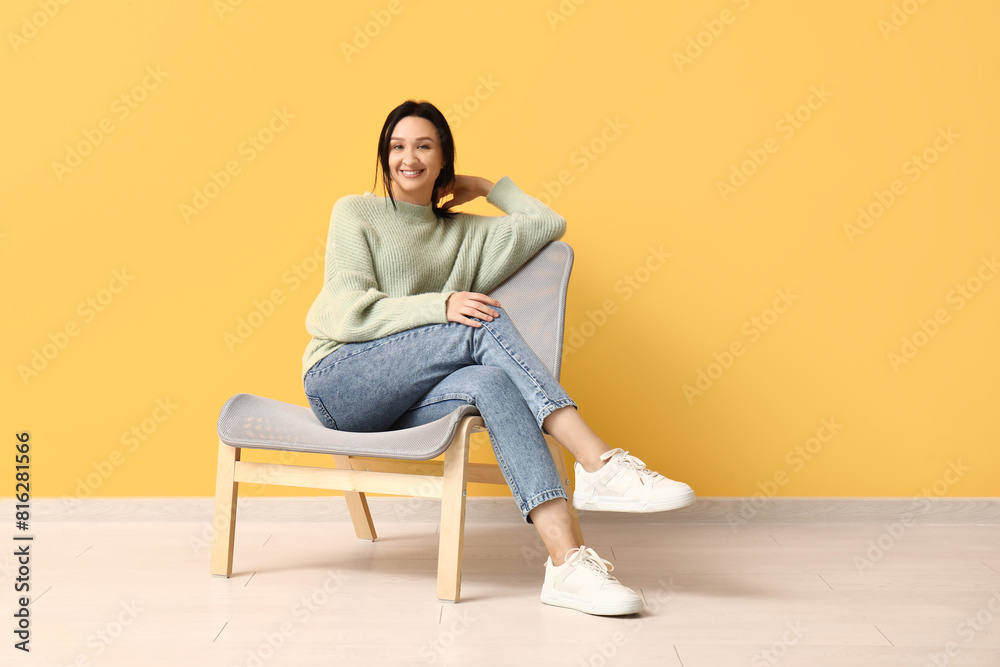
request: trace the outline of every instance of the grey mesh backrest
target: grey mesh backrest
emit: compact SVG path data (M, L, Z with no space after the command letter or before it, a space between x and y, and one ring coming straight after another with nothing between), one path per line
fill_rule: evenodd
M573 260L572 248L566 242L554 241L547 245L521 268L490 294L498 301L511 318L521 335L557 380L560 375L562 346L564 326L566 294Z

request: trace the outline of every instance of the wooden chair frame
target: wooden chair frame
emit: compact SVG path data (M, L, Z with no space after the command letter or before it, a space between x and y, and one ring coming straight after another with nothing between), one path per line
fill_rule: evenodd
M460 597L467 483L472 482L507 485L498 464L469 463L469 445L472 432L486 431L482 417L471 415L461 419L442 461L417 461L334 455L336 468L249 462L241 461L241 448L219 441L219 447L210 572L218 576L231 577L233 567L238 489L240 482L249 482L343 491L357 538L375 541L376 535L365 492L438 498L442 501L437 580L437 598L458 603ZM544 435L568 497L573 498L561 445L549 435ZM584 544L577 515L572 502L568 502L575 538Z

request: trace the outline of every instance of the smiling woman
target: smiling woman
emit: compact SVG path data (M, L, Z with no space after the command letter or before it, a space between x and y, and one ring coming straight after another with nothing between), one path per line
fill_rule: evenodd
M565 220L543 203L523 192L506 176L495 183L483 177L454 174L455 147L447 120L433 104L409 100L392 111L381 128L377 160L388 197L347 195L336 202L331 218L323 288L307 315L306 326L312 337L303 357L303 388L314 414L329 429L366 432L411 428L440 419L467 405L475 405L487 426L493 449L524 520L535 525L549 552L541 601L604 616L634 613L643 609L642 597L610 575L610 564L574 537L566 493L541 430L548 432L577 459L574 507L588 510L650 512L678 508L695 501L690 487L657 474L622 449L611 449L578 414L575 403L529 347L491 292L549 243L565 234ZM453 208L481 196L506 214L493 217L457 212Z

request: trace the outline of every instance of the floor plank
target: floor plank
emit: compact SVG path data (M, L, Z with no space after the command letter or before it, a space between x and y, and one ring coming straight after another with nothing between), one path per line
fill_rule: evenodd
M467 525L461 603L442 603L435 598L438 527L427 510L386 512L376 542L357 541L345 512L298 521L259 509L238 520L233 577L212 577L208 570L210 520L189 515L154 521L147 507L141 521L117 511L100 520L47 519L34 522L31 569L32 650L24 665L240 665L259 667L313 665L545 665L588 666L650 664L674 667L920 665L946 660L949 666L995 667L1000 661L1000 532L994 524L921 523L897 528L891 521L750 523L734 527L726 523L669 523L634 518L622 523L582 516L587 543L615 565L615 575L646 598L647 611L623 618L596 617L544 605L538 600L546 555L536 533L514 513ZM16 560L8 553L0 557L1 613L12 614Z

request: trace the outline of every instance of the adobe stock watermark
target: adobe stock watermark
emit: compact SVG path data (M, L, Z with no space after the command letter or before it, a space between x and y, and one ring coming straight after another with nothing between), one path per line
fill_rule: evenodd
M980 609L974 614L965 618L956 625L955 634L963 640L961 645L955 640L946 642L941 651L928 652L924 667L947 667L955 657L961 653L962 645L968 645L993 622L1000 612L1000 591L994 588L991 592L990 596Z
M754 654L751 658L750 663L751 667L769 667L779 663L781 659L787 655L789 648L798 644L809 629L800 619L785 622L785 629L780 638L776 640L767 648Z
M940 478L928 486L923 487L918 495L913 498L918 504L916 511L903 513L897 522L883 523L884 530L876 539L867 541L867 548L863 553L852 555L852 561L859 575L864 576L865 572L883 559L916 523L917 517L928 512L932 506L930 499L944 497L971 469L960 460L948 460L948 467Z
M52 167L58 183L62 183L66 177L83 164L85 158L91 155L117 128L115 121L121 122L125 120L148 98L150 93L158 88L170 73L163 72L160 65L146 67L145 74L140 81L114 99L110 106L111 115L104 116L92 127L87 127L80 130L84 138L66 146L63 161L53 160Z
M887 361L894 372L899 373L900 368L914 359L941 331L943 326L951 322L951 315L947 307L938 307L928 319L918 319L916 329L901 338L901 345L898 350L890 350L887 354ZM952 305L955 312L961 310L982 291L986 283L992 280L1000 270L1000 264L994 254L990 257L983 256L976 271L963 281L955 284L945 297L946 303Z
M769 479L757 482L757 486L760 490L748 498L744 499L738 512L727 512L726 521L735 535L739 526L748 524L757 514L762 506L778 494L779 489L787 485L794 474L800 472L804 467L821 453L824 449L845 426L834 416L822 419L814 435L787 451L783 459L790 468L791 473L782 468L776 469Z
M92 660L98 658L126 632L145 610L138 605L135 600L120 603L121 610L115 618L93 632L86 634L85 645L90 651L79 652L66 667L88 667L95 664Z
M22 17L18 32L8 32L8 41L16 55L30 40L37 36L42 29L46 27L53 18L61 12L63 6L69 4L70 0L38 0L37 4L39 10Z
M425 504L428 498L435 498L436 488L431 482L425 480L418 483L410 483L410 493L397 497L394 502L382 504L379 509L385 513L378 517L379 521L387 521L391 520L400 523L408 522L417 512L426 511L427 506ZM470 455L472 449L470 444ZM439 506L438 502L435 506Z
M853 223L844 223L843 228L849 242L854 245L856 239L870 230L907 191L907 185L901 177L893 180L885 190L877 189L873 191L873 198L868 204L858 207L856 219ZM919 153L915 153L904 161L901 166L902 174L912 183L917 182L955 143L960 136L949 125L946 129L942 127L938 129L935 137L929 145Z
M679 73L683 73L685 68L703 55L707 49L711 47L723 33L728 25L732 25L737 19L738 14L729 8L721 10L718 16L702 21L702 29L688 37L682 50L675 50L671 55ZM741 11L745 11L751 4L751 0L732 0L733 4L737 5Z
M502 82L495 81L492 74L485 76L479 76L477 84L472 94L465 97L459 102L442 109L450 128L454 131L462 125L464 121L469 119L472 113L478 110L481 103L490 98L497 88L501 86Z
M724 203L741 188L745 186L754 175L779 151L782 145L778 138L768 136L759 147L751 147L745 151L748 157L737 163L731 164L729 178L716 180L716 188ZM824 107L833 95L824 84L810 86L810 93L805 102L793 110L782 115L774 125L775 130L787 142L813 118L814 113Z
M770 306L763 309L760 313L746 320L740 327L740 332L748 340L738 339L733 341L722 351L713 353L713 360L704 368L698 368L693 383L685 383L681 389L689 405L693 405L696 398L703 396L723 375L727 371L732 368L737 360L745 354L748 345L755 343L799 300L800 296L792 293L790 288L776 290L776 297Z
M897 32L908 22L910 18L916 14L928 0L904 0L899 4L892 4L892 10L887 18L880 18L876 24L885 41L888 41L891 34Z
M216 530L220 532L226 530L226 516L213 514L213 521L203 521L197 534L189 536L187 542L193 554L198 557L211 552L214 537ZM280 470L279 465L291 465L297 458L299 454L286 451L281 451L279 456L280 464L272 463L267 464L270 471L276 472ZM245 484L255 483L253 479L246 482L240 482L241 487L239 496L244 497L248 494L244 493ZM261 480L264 475L260 475Z
M228 14L232 14L234 12L245 3L245 0L213 0L212 7L220 21L224 21Z
M548 23L552 31L556 31L560 24L566 22L572 15L576 13L577 9L588 1L586 0L561 0L555 9L546 9L544 16Z
M264 634L260 642L255 646L247 650L247 655L243 664L247 667L260 667L276 655L281 647L303 626L309 622L314 614L320 610L350 580L338 570L326 570L326 578L312 591L295 602L289 611L292 618L281 622L275 630Z
M455 645L459 638L471 628L474 620L470 615L469 610L466 609L456 614L456 618L449 623L447 628L440 631L435 638L429 639L418 649L418 656L424 664L434 664L442 660L446 655L449 649ZM411 663L410 667L417 667L418 663Z
M133 455L156 434L162 425L172 417L180 406L168 397L157 397L154 402L155 407L143 418L122 432L119 439L123 447L112 450L106 457L91 462L92 470L81 477L77 477L73 496L65 495L60 499L70 507L75 506L79 501L90 497Z
M402 0L390 0L383 9L370 10L371 20L355 26L351 41L341 41L339 47L348 65L380 35L405 8ZM406 4L410 4L409 0Z
M246 136L236 147L236 158L229 159L220 170L210 170L207 178L202 186L195 187L190 202L181 202L178 208L184 223L190 223L191 219L204 211L227 188L232 184L234 178L242 173L244 165L252 163L262 152L268 148L280 133L284 131L296 116L288 112L286 106L279 109L273 106L271 118L255 132Z
M588 141L579 145L569 156L569 163L574 169L567 168L561 169L553 180L543 180L542 185L544 192L536 193L535 198L549 205L564 192L565 188L573 184L576 180L576 176L584 172L602 155L608 150L609 146L618 140L629 125L621 120L620 116L604 118L604 127L592 138Z
M264 299L254 299L252 308L247 315L238 317L235 328L222 334L223 341L230 353L234 353L238 347L247 341L269 319L273 316L279 306L285 303L287 295L282 288L274 288ZM312 251L283 272L281 276L282 284L288 285L288 293L295 292L311 277L324 267L326 243L324 239L318 237Z
M48 332L48 341L37 348L33 348L30 353L30 361L26 364L19 364L17 370L22 381L25 386L49 367L62 352L66 350L74 338L81 334L84 326L93 322L99 314L103 312L134 279L126 266L113 271L106 287L99 289L96 294L88 296L77 305L75 311L82 319L82 324L75 319L71 319L54 332Z
M598 309L586 311L587 321L569 327L565 335L564 350L569 354L574 354L609 321L610 317L619 311L620 305L626 302L642 289L655 273L663 267L672 254L664 250L662 245L657 247L649 246L648 253L644 262L615 282L612 290L621 297L606 298Z
M674 598L678 589L671 576L670 581L658 580L658 589L654 595L642 595L644 601L645 611L650 613L630 615L623 619L622 625L624 629L615 631L606 640L593 642L593 649L587 657L577 657L573 667L605 667L615 663L623 646L634 641L649 624L650 614L654 615L660 613Z

